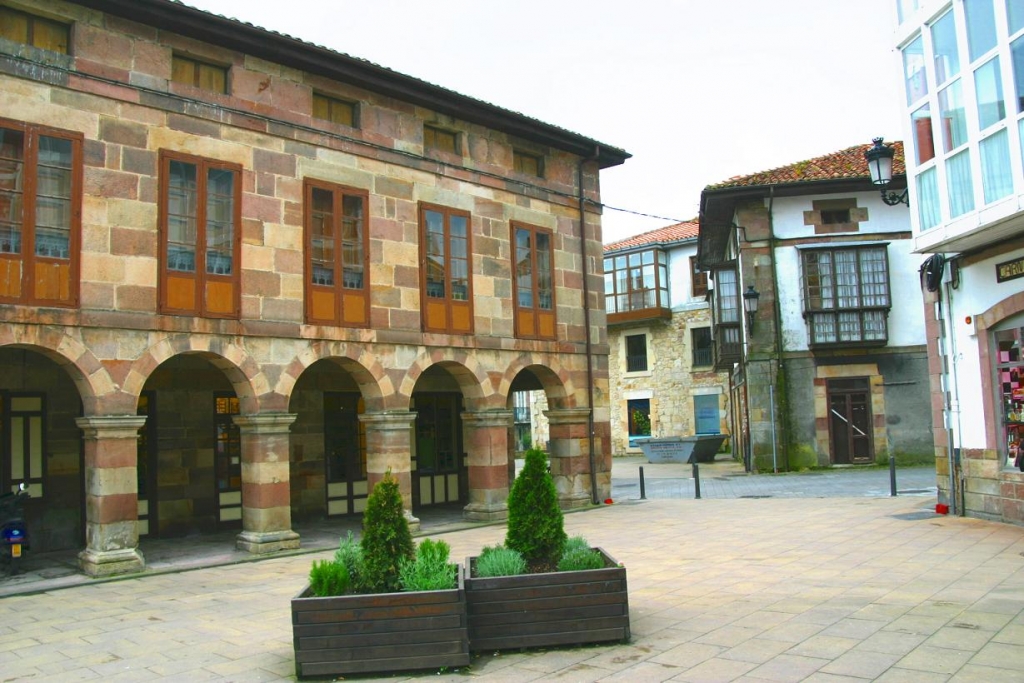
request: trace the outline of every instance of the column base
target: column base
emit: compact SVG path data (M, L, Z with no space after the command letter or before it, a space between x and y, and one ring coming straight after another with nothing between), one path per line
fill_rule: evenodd
M471 503L465 506L463 515L465 520L472 521L503 521L508 519L508 510L507 503L495 504Z
M112 551L97 551L87 548L79 553L78 558L79 567L84 574L93 577L103 577L142 572L145 567L144 557L138 549L124 549Z
M277 552L284 550L294 550L300 548L300 535L291 530L271 532L258 532L244 531L236 537L236 548L242 550L259 555Z
M558 498L558 502L561 509L572 509L591 506L593 504L590 495L586 493L565 496L561 496Z

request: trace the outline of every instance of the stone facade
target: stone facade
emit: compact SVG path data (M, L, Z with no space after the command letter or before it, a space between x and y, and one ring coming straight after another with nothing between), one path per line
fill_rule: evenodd
M24 414L42 425L45 457L30 515L42 549L84 545L82 567L94 575L138 570L138 531L171 536L238 524L240 546L257 553L298 546L291 519L329 514L332 484L326 480L326 400L356 407L343 441L359 442L364 463L338 479L337 508L357 514L367 489L388 470L398 477L410 516L419 505L459 502L474 519L501 519L508 483L509 388L523 372L544 389L553 425L549 445L565 506L606 498L610 483L607 346L600 274L599 170L629 157L619 150L341 55L327 55L298 41L162 0L140 0L125 19L118 3L41 0L24 9L72 26L68 55L0 39L0 126L32 126L81 140L80 220L72 227L77 300L57 307L0 302L0 389L12 408L21 392L42 398L40 410ZM168 153L233 165L240 180L238 314L216 317L162 313L166 268L160 247L162 160ZM304 184L309 178L351 188L367 195L369 324L347 327L308 323ZM425 204L468 214L472 334L424 333L420 210ZM553 339L524 339L514 333L512 221L549 230L553 242L556 327ZM172 81L172 54L221 65L228 73L229 95ZM358 106L357 128L313 117L313 93L325 93ZM447 471L417 467L442 420L452 437L453 466ZM424 147L424 121L456 132L456 154ZM543 179L513 171L513 153L524 150L544 158ZM224 34L216 45L202 40L207 23ZM437 408L429 421L413 407L418 403ZM299 55L291 65L272 61L284 53ZM220 415L213 408L219 397L232 409ZM593 438L577 426L582 423L593 417ZM21 467L5 463L5 484ZM173 18L177 32L163 29L162 16ZM583 302L584 263L591 297ZM436 110L420 103L440 96ZM590 490L592 465L599 490ZM413 92L408 101L388 93Z

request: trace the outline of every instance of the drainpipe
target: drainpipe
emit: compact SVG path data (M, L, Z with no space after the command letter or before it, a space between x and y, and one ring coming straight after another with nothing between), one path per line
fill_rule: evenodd
M776 301L773 307L774 315L774 334L775 376L773 376L773 383L777 380L779 372L783 372L781 362L783 346L781 306L779 304L779 278L775 247L773 206L774 200L774 185L770 185L769 190L768 221L769 233L769 255ZM789 471L789 438L788 421L782 421L780 428L785 471ZM773 425L777 420L777 415L788 415L788 392L782 396L776 410L777 414L772 415Z
M578 207L580 219L580 249L583 285L583 311L584 315L588 413L588 451L592 499L594 506L600 503L597 490L596 463L594 452L595 429L593 408L594 398L594 389L589 295L586 236L585 201L584 178L583 166L588 161L593 161L599 159L599 147L595 146L593 157L587 158L581 157L578 163Z
M964 487L962 483L960 488L961 496L958 502L956 494L956 481L958 458L954 455L959 449L954 449L954 412L956 423L956 433L959 438L962 433L962 427L960 421L957 370L957 358L953 308L953 285L951 277L945 284L946 294L946 304L945 319L942 323L948 332L949 347L947 351L952 374L951 389L946 405L947 457L949 473L949 500L951 504L951 512L960 516L965 516L965 498ZM941 310L942 294L940 289L939 296L939 305Z

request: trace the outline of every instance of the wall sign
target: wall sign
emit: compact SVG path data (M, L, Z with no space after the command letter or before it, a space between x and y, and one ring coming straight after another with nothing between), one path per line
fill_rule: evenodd
M996 264L996 276L999 283L1019 278L1024 277L1024 256L1010 261Z

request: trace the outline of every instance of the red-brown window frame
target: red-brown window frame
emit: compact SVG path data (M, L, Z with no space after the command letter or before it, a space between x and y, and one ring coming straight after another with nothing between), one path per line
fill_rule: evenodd
M425 150L450 154L461 155L461 151L460 136L458 132L430 124L424 124L424 146ZM452 143L452 148L448 149L446 145L439 144L441 140L448 140L450 139Z
M158 214L159 230L159 311L164 314L175 315L188 315L211 318L239 319L241 307L241 229L242 165L166 150L160 150ZM175 306L170 300L172 289L171 279L187 280L187 275L181 275L184 271L168 271L168 201L170 166L172 160L197 166L196 247L194 257L194 270L192 274L195 281L192 307ZM235 176L233 184L233 215L232 273L227 276L208 273L206 266L206 173L207 169L221 169L233 172ZM230 310L211 310L207 296L211 286L231 285Z
M468 212L439 205L429 204L421 202L419 206L420 270L421 315L423 331L453 334L472 334L474 330L472 248L472 215ZM443 297L434 297L428 296L427 286L428 258L428 245L426 212L442 213L444 225L445 257L444 268L445 288ZM451 252L450 221L453 216L463 217L466 221L466 236L467 288L465 300L452 298L451 277ZM442 300L444 304L444 325L433 324L432 320ZM465 325L458 325L453 321L456 316L466 321Z
M358 103L328 95L318 91L314 91L312 96L313 112L313 117L318 120L325 121L354 128L359 128L359 107ZM319 116L316 114L318 100L327 106L327 117ZM336 110L344 110L348 115L348 121L340 120L335 115Z
M519 222L512 222L510 231L512 262L513 299L515 315L515 335L520 338L550 340L557 339L557 309L554 246L554 235L552 230ZM519 280L517 271L518 245L516 237L517 229L529 232L531 239L530 253L532 280L531 287L533 306L527 307L520 305L519 288ZM544 309L538 306L540 295L538 280L539 272L537 261L538 250L536 237L538 233L547 235L549 239L548 246L551 282L551 309Z
M707 296L708 276L707 272L700 271L697 266L697 256L690 256L689 259L691 274L691 296L694 298L702 298Z
M80 257L83 181L83 134L0 118L0 127L21 131L24 136L23 149L23 167L21 241L20 254L0 253L0 302L31 305L75 308L79 305ZM35 295L41 278L46 276L45 270L59 269L63 259L37 256L35 252L35 218L39 139L40 136L69 140L72 147L72 158L70 199L71 203L66 284L57 272L59 298L45 298ZM11 295L12 276L18 279L17 295ZM16 276L13 272L15 262L20 269Z
M365 190L344 186L329 182L306 178L304 182L304 243L306 323L366 328L370 323L369 240L369 193ZM332 194L336 238L333 285L320 285L313 282L313 193L316 188ZM346 196L359 198L362 203L362 282L359 288L346 287L344 278L343 241L341 229L343 201ZM318 315L322 305L328 305L332 310L332 316Z
M206 91L224 95L229 94L231 89L230 76L230 67L196 58L186 54L174 53L172 57L172 82ZM202 85L201 72L203 68L215 70L223 75L223 88L219 89L207 88ZM190 63L193 68L193 74L190 81L177 80L173 76L173 60Z
M63 22L40 16L11 7L4 6L0 9L11 14L21 15L26 19L28 35L22 44L62 54L69 54L71 41L71 26ZM35 35L37 24L40 24L63 31L63 50L39 44Z

